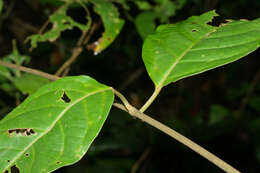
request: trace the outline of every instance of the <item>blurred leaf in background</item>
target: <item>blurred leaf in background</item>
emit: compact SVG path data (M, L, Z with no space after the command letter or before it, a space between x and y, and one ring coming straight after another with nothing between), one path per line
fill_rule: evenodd
M99 53L106 48L113 42L120 32L125 22L124 21L124 20L119 17L119 13L117 8L112 3L108 1L98 0L90 0L90 2L94 4L94 9L97 14L99 14L102 19L102 21L104 25L104 30L105 30L102 34L101 38L99 38L97 42L95 42L94 54L98 54Z
M138 32L142 38L143 40L150 34L154 32L156 25L155 20L157 16L154 12L150 11L145 11L147 12L143 12L138 15L135 20L136 27Z
M2 12L3 6L3 0L0 0L0 14Z
M16 87L24 94L29 94L29 95L35 92L36 91L41 87L46 84L50 82L48 79L38 76L27 73L23 73L21 76L14 78L13 82Z
M40 42L48 41L53 42L59 37L62 31L69 30L73 29L73 27L77 27L78 28L83 32L89 29L91 22L90 16L86 16L87 21L89 21L85 24L82 24L74 20L69 16L67 14L67 10L69 9L70 5L72 5L74 1L66 1L66 3L60 7L58 7L60 8L53 13L49 18L50 21L47 21L48 24L49 22L52 24L52 28L48 31L43 34L34 34L27 38L28 39L32 42L31 43L32 48L33 48L37 47L37 43Z
M229 112L224 106L216 104L212 104L210 107L210 111L209 120L208 122L210 126L211 125L222 122L227 115L228 117Z

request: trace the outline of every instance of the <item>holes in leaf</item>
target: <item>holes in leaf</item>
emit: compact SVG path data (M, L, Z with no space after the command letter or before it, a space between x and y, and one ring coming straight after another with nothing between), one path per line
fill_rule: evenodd
M58 161L57 160L56 164L60 164L62 162Z
M74 21L84 25L88 22L86 18L86 14L87 15L85 10L83 9L85 8L70 8L66 10L66 15L74 20ZM69 24L72 22L68 22Z
M36 133L33 129L29 128L18 128L16 129L12 129L8 130L8 134L11 135L15 135L13 134L23 136L28 136L32 135Z
M231 22L229 20L225 20L225 19L219 16L214 16L212 20L213 21L208 22L207 24L212 26L216 26L217 27L226 23L227 23Z
M29 155L29 153L26 153L25 156L28 157Z
M72 100L67 96L66 92L64 92L61 98L65 103L68 103Z
M192 32L197 32L199 30L196 29L192 29Z
M15 165L11 167L11 173L20 173L19 167L18 169Z
M11 167L11 171L10 172L7 170L3 173L20 173L19 167L18 169L15 165Z

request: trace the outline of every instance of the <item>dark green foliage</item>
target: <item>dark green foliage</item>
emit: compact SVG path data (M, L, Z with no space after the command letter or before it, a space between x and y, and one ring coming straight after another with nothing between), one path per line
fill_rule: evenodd
M241 43L259 37L258 26L250 26L260 20L254 20L260 17L260 5L258 0L247 1L243 0L235 1L183 0L136 0L132 1L124 0L92 0L88 1L80 0L74 1L56 0L14 1L0 0L0 54L1 60L19 65L23 65L54 74L57 69L70 57L82 33L89 33L93 24L98 24L96 29L87 43L82 47L83 51L70 67L68 76L87 75L93 77L98 81L120 90L129 100L131 104L140 108L151 94L154 88L159 82L151 76L152 81L146 72L141 55L146 50L149 39L153 39L163 32L173 32L170 26L189 25L194 18L181 22L191 16L197 16L213 9L221 16L208 23L215 13L209 12L210 19L203 21L208 30L228 27L233 24L244 24L242 28L232 28L232 33L254 29L256 32L238 36L236 42ZM186 69L181 68L172 73L173 78L163 82L163 86L172 82L175 84L167 85L148 110L147 114L164 123L193 140L220 157L242 172L256 173L260 171L260 119L259 50L250 54L260 44L256 41L235 50L243 52L236 59L246 55L243 59L225 66L189 78L178 80L189 75L181 73L192 70L192 74L199 73L206 70L198 70L199 64ZM177 142L146 124L113 107L97 138L93 141L108 115L104 114L102 121L98 123L98 129L93 130L91 141L81 141L80 146L84 146L79 157L64 157L72 159L62 162L56 162L58 154L46 150L55 150L60 142L59 138L62 133L52 133L57 135L52 145L45 145L43 141L50 138L45 134L29 151L32 155L35 146L37 152L41 153L38 163L45 164L48 171L63 167L53 172L83 172L128 173L144 152L148 150L148 154L140 165L137 172L155 173L160 172L198 172L213 173L221 172L218 168ZM0 66L0 124L1 136L10 130L11 124L6 123L10 116L14 116L13 109L17 107L18 113L27 104L38 107L36 102L30 101L37 94L36 90L50 81L37 76ZM60 100L54 104L66 106L74 101L74 97L81 97L76 93L70 94L72 87L81 87L73 84L70 77L61 85L69 87L68 90L56 90ZM17 165L19 169L29 172L31 163L26 154L17 157ZM97 102L91 103L91 109L73 109L73 111L84 114L89 110L93 112L98 104L102 104L100 95L93 99ZM109 106L111 106L113 99L113 95L109 87L93 82L97 85L107 88ZM215 51L216 58L229 57L228 51ZM12 121L14 128L25 123L30 124L34 119L21 121ZM173 49L177 41L166 34L165 43L170 42ZM49 17L51 22L39 36L38 32ZM10 134L21 133L23 129L11 128ZM50 124L44 121L40 123L45 131ZM7 145L6 139L0 138L0 146ZM45 160L44 153L52 153L53 157ZM61 126L62 121L57 121L53 130ZM227 44L221 38L218 44L231 46ZM30 36L32 45L24 42ZM16 40L18 46L12 46L11 40ZM79 90L84 93L90 91L84 87ZM0 154L0 169L2 165L2 160L5 156ZM231 18L235 20L229 23L223 19ZM47 103L53 98L48 97L42 102ZM85 156L81 160L91 142L93 142ZM142 44L147 37L146 46L142 49ZM236 21L241 18L255 21ZM5 147L16 146L17 141ZM158 67L166 69L167 63ZM162 25L155 33L155 27ZM147 53L146 59L153 58ZM74 106L84 107L85 103ZM218 27L221 22L226 23L222 26ZM78 134L81 129L74 129ZM1 148L0 152L9 150ZM77 143L76 137L72 135L75 142ZM215 67L226 63L221 62ZM106 112L111 108L106 106ZM80 121L82 128L85 124ZM13 157L19 156L14 152ZM63 26L56 29L56 25ZM30 46L34 47L30 53ZM158 70L154 75L159 75ZM44 88L38 91L44 92ZM74 164L66 167L61 166Z

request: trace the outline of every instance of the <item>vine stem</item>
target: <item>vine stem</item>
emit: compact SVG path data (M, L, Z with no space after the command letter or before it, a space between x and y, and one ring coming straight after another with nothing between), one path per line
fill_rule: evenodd
M141 112L135 108L133 107L129 110L123 105L122 104L114 103L113 105L118 108L124 111L126 111L131 115L142 120L143 121L154 127L170 136L178 141L188 147L202 156L208 160L213 163L221 169L226 172L231 173L240 173L240 172L219 158L205 149L200 146L189 139L182 135L176 131L170 128L154 119L147 115Z
M114 94L120 98L124 105L116 103L112 105L122 110L127 112L132 116L138 118L161 131L175 139L199 154L208 160L213 163L221 169L229 173L240 173L240 172L219 158L205 149L179 133L156 120L145 114L140 111L131 105L129 103L125 97L119 92L112 88L111 88ZM22 71L30 73L36 75L44 77L51 80L56 80L60 78L60 77L39 71L34 69L28 68L21 66L5 62L0 60L0 65ZM159 92L160 91L157 91L157 96ZM156 94L152 94L155 95L156 98Z
M39 76L46 78L53 81L59 79L59 77L54 75L49 74L41 71L30 68L25 67L10 63L2 61L1 59L0 61L0 65L3 66L14 69L25 72L33 74Z
M162 88L163 87L155 87L155 89L153 93L149 99L147 101L141 108L139 111L142 112L144 112L153 102L160 92Z

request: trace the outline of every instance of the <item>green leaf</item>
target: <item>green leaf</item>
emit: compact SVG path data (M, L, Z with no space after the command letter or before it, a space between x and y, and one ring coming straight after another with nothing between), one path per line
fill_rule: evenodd
M3 8L3 0L0 0L0 14Z
M156 17L157 17L155 13L153 12L148 11L146 12L140 13L136 18L135 22L137 30L140 35L143 39L146 37L150 34L154 32L156 26L155 21Z
M29 95L33 93L38 89L44 85L50 82L49 81L49 80L45 78L38 76L27 73L25 73L20 76L21 77L14 78L13 82L17 89L18 88L24 94L29 94Z
M138 7L140 10L148 10L152 9L152 6L149 2L140 0L136 0L134 1L133 1Z
M75 27L79 28L82 32L88 30L91 22L89 22L90 20L89 16L86 16L87 20L88 18L88 23L86 24L82 24L75 21L69 16L67 16L66 12L70 5L73 4L73 1L68 1L67 3L60 7L56 12L49 17L51 24L52 22L52 27L50 30L43 34L35 34L27 38L31 40L31 44L32 48L33 48L37 47L37 43L40 42L48 41L53 42L59 37L62 31L74 29L72 28Z
M253 96L253 97L249 99L249 103L248 103L250 107L259 112L260 112L260 96Z
M219 123L227 116L229 112L225 107L221 105L214 104L210 106L210 110L209 123L208 121L209 125L213 125L214 124Z
M160 18L160 20L163 24L163 22L167 22L169 17L175 15L176 9L177 11L177 7L175 3L176 2L168 1L170 0L165 0L161 2L159 2L161 3L155 6L155 11L158 15Z
M87 150L101 129L110 109L112 105L114 96L111 88L101 84L89 77L85 76L77 76L73 77L66 77L44 86L36 92L28 97L25 101L5 117L0 123L0 173L14 165L22 172L30 173L50 172L63 166L72 164L80 160Z
M45 4L43 5L50 4L55 6L59 6L64 5L65 1L64 3L64 0L40 0L40 3Z
M90 0L90 2L94 4L94 9L96 13L100 15L104 24L104 28L105 30L101 37L96 43L95 41L96 46L94 49L94 54L98 54L99 53L110 45L115 39L120 32L124 24L124 20L123 20L119 18L119 14L116 7L110 2L105 0Z
M128 4L127 5L127 0L112 0L112 2L115 2L121 4L124 9L126 10L130 10L130 8Z
M24 63L28 63L30 61L30 57L25 55L21 55L17 49L15 40L14 42L13 40L13 52L8 55L2 58L3 61L7 62L12 63L12 62L18 65L22 65ZM0 76L2 76L12 81L14 77L18 77L22 74L21 73L19 70L12 69L2 66L0 66ZM14 73L14 76L13 75Z
M147 70L156 87L161 88L166 85L186 77L201 73L208 70L233 62L255 50L260 46L260 18L253 21L242 20L238 21L230 21L217 27L212 26L208 24L216 14L215 11L211 11L199 16L191 17L184 21L174 24L166 25L162 25L158 27L155 33L147 37L144 43L143 48L142 56Z

